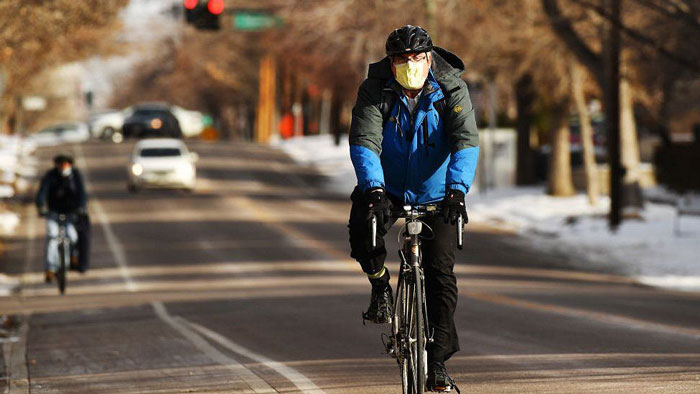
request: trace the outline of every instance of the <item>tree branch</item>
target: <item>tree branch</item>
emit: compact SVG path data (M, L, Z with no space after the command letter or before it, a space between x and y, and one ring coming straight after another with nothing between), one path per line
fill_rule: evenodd
M601 55L595 53L578 34L572 27L571 20L562 15L557 0L542 0L542 5L553 29L555 33L570 49L577 58L599 82L600 86L604 86L603 75L603 63Z
M697 18L697 15L694 15L683 10L676 4L670 3L665 3L674 9L672 11L668 9L668 8L658 4L653 0L637 0L637 2L651 9L668 18L675 20L685 20L692 27L696 29L700 30L700 23Z
M640 43L651 47L663 56L672 61L687 68L693 73L700 74L700 65L696 61L685 58L668 50L651 38L627 27L619 20L615 20L603 7L586 0L571 0L574 2L584 7L590 8L604 18L618 27L624 34ZM545 1L556 1L554 0L542 0Z

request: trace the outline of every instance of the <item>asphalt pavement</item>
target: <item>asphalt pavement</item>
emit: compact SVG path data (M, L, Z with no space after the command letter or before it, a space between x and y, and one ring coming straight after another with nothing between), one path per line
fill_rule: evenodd
M17 235L7 242L0 270L22 279L22 288L15 296L0 298L0 312L12 316L14 325L3 339L0 388L12 393L182 393L216 392L401 393L396 361L385 355L379 335L389 327L362 325L361 314L369 300L369 285L357 264L349 258L346 223L350 205L349 197L323 189L323 178L297 165L276 149L251 144L189 142L190 148L199 154L198 185L193 193L176 190L147 190L133 195L126 188L126 167L132 143L117 145L96 142L62 149L73 153L87 178L93 239L90 271L84 275L70 272L67 294L60 297L55 285L43 284L43 224L31 205L19 206L23 220ZM457 272L460 296L456 314L461 350L446 365L464 393L700 393L700 295L641 287L625 277L571 269L580 265L564 255L553 255L531 248L514 235L495 228L469 224L465 250L458 255ZM39 151L47 166L56 148ZM390 252L389 265L395 274L397 257Z

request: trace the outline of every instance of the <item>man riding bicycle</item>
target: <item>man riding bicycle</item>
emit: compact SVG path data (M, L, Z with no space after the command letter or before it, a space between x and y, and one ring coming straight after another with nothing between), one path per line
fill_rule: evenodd
M42 179L36 199L36 205L40 216L46 217L46 230L47 236L45 262L45 280L48 284L53 280L57 271L59 262L57 247L55 239L59 234L59 225L55 215L67 215L66 234L74 247L78 241L78 234L75 227L74 219L78 216L83 216L86 212L87 197L80 172L73 167L73 159L69 156L61 154L54 157L54 168L48 171ZM80 267L74 255L71 258L71 268L82 272L86 267Z
M456 277L453 272L456 251L455 226L460 215L467 222L465 197L473 181L478 157L478 134L473 109L466 84L460 77L464 70L464 64L457 56L444 49L434 46L428 33L420 27L407 25L391 32L386 43L386 58L369 66L368 76L359 88L357 101L352 113L350 136L350 152L358 183L351 196L352 206L349 222L351 256L360 263L372 286L371 301L364 318L378 324L391 322L393 303L389 272L383 265L387 254L383 238L396 219L391 213L394 206L440 203L443 216L425 218L424 222L433 229L434 238L423 241L423 267L425 275L428 322L434 330L433 342L428 345L428 390L445 392L455 386L445 369L444 362L460 349L453 317L457 301ZM370 223L373 216L377 219L376 247L372 246Z

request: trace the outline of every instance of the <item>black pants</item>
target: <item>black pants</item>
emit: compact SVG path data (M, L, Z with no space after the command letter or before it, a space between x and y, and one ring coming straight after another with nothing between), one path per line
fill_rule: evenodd
M454 320L454 316L458 295L456 277L453 272L456 250L456 232L455 225L445 223L442 217L429 217L423 221L434 230L434 239L423 241L423 266L425 277L426 297L429 325L434 332L434 342L427 346L429 362L446 360L459 350L459 342ZM363 200L363 193L357 187L351 195L352 205L349 222L349 231L352 257L360 263L364 272L370 275L380 272L384 266L387 252L383 238L396 220L394 217L385 227L378 226L377 233L376 247L372 249L370 229L367 219L367 205ZM404 205L400 200L389 196L395 206Z

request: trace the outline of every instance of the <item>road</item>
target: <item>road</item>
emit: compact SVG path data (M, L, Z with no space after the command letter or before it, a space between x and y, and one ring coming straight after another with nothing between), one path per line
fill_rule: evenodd
M200 154L199 183L195 192L153 191L131 194L126 191L126 162L131 145L89 144L67 148L87 175L93 234L92 268L86 275L70 274L67 295L59 296L55 287L42 283L43 224L30 205L24 208L21 231L7 243L0 270L22 279L23 287L17 295L0 299L0 312L15 316L16 325L2 346L3 390L14 393L296 392L323 393L400 393L397 367L383 352L379 334L387 328L361 325L361 312L369 301L369 285L355 262L348 257L346 222L350 199L322 190L323 179L299 167L275 149L247 144L192 143L191 148ZM457 267L460 295L456 318L462 350L446 365L465 393L700 393L700 294L657 290L637 285L624 277L572 270L568 258L527 248L511 234L470 223L466 248L459 254ZM54 149L39 152L47 164ZM396 271L396 259L392 252L389 266Z

